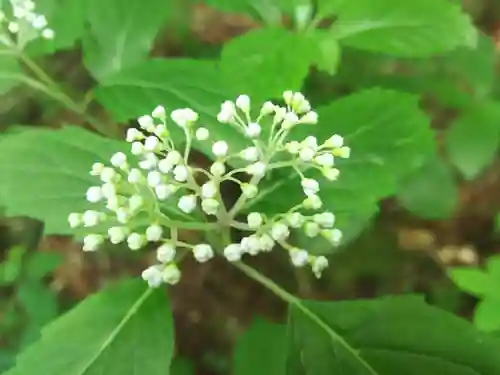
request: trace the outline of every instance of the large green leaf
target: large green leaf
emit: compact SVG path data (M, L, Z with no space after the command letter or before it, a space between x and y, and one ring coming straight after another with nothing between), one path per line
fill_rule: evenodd
M360 224L376 212L376 205L379 200L396 192L396 184L399 180L421 164L423 160L434 148L433 136L426 117L418 105L418 98L412 95L389 90L371 89L350 95L318 109L319 123L313 127L305 127L296 131L297 138L302 138L307 135L315 135L320 143L335 133L342 135L346 143L351 149L351 158L338 161L340 176L338 181L330 182L320 177L321 185L320 195L327 209L331 210L338 216L341 229L349 232L352 225L359 231ZM287 171L280 174L276 173L273 178L263 183L260 198L247 205L247 209L273 214L285 212L304 199L298 176Z
M127 280L107 288L82 302L66 314L51 323L43 329L41 339L28 348L18 357L16 366L4 375L95 375L99 374L114 375L133 375L139 373L154 375L168 375L173 349L173 325L169 302L161 289L148 289L141 280Z
M234 356L234 375L241 375L270 374L277 375L284 375L285 366L286 332L286 326L277 324L272 324L262 319L258 318L247 329L241 336L236 344Z
M429 219L445 219L451 217L457 208L459 200L459 195L458 186L452 168L446 163L440 159L433 157L427 161L424 165L406 178L399 190L397 196L399 203L413 214Z
M349 302L326 302L298 301L290 306L289 319L289 341L286 373L292 375L313 374L318 375L331 374L368 375L400 375L403 368L405 374L412 375L432 374L451 375L497 375L500 371L500 359L497 354L499 345L498 341L475 330L471 324L447 312L425 304L421 298L413 296L387 297L379 300L361 300Z
M97 99L113 116L116 121L123 122L151 112L156 106L162 104L168 112L178 108L188 107L200 113L200 123L210 130L212 140L226 140L234 151L241 149L247 142L242 135L229 126L218 123L216 117L220 109L221 103L226 100L234 100L237 93L227 87L214 63L206 61L185 60L183 59L173 60L156 59L143 63L139 66L121 72L104 80L95 92ZM194 142L201 151L209 152L211 148L210 142ZM175 137L175 131L180 129L174 125L169 128Z
M304 80L308 73L309 67L316 56L317 47L314 40L303 34L295 33L282 28L264 28L252 30L243 35L232 40L225 45L222 51L220 65L222 74L236 89L253 97L266 99L280 96L284 90L300 90Z
M361 49L389 54L400 57L426 57L436 54L450 51L460 46L475 46L477 39L477 32L468 16L461 12L459 6L447 0L428 0L410 1L388 0L321 0L319 6L319 12L325 14L336 14L338 19L331 28L332 37L340 39L343 44Z
M446 134L445 143L445 147L448 155L452 163L458 168L465 178L470 179L474 178L489 165L493 162L498 151L500 138L500 103L489 101L481 101L470 108L460 117L450 125L450 127Z
M84 39L84 60L86 66L96 78L102 79L113 73L138 64L147 57L157 35L165 25L167 20L171 14L171 5L163 0L153 0L146 3L141 0L129 0L125 6L122 0L87 0L87 19L90 29L90 35Z
M114 152L123 151L128 148L126 143L107 139L76 127L65 127L59 130L32 130L10 135L2 141L2 151L0 155L0 173L2 180L0 187L0 195L4 197L8 215L24 215L45 221L45 232L59 234L72 233L66 220L69 212L79 212L89 208L89 204L85 199L86 190L97 182L95 178L89 175L92 164L96 162L108 163L111 156Z

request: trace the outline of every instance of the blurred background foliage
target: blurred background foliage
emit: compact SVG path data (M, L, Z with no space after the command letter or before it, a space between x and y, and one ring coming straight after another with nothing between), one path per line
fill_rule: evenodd
M448 278L451 268L458 266L476 269L500 251L500 162L498 155L500 136L500 80L498 61L500 42L500 2L496 0L464 0L463 5L481 31L478 49L458 49L448 55L422 59L398 59L343 47L338 66L329 61L310 73L305 89L311 101L317 105L363 88L378 86L418 94L421 98L421 105L431 118L438 145L436 152L402 183L397 194L381 202L379 213L362 235L337 253L324 277L319 282L300 270L292 270L281 259L272 256L256 261L262 269L286 287L298 290L301 297L338 300L413 292L424 293L433 304L468 318L473 317L482 293L470 285L477 275L452 275L458 285L469 293L465 294ZM11 364L16 353L38 336L40 327L97 289L104 281L141 268L133 258L125 259L112 251L107 255L84 256L78 244L66 236L43 236L43 223L27 218L1 217L0 227L0 372ZM177 334L177 351L191 362L180 360L174 365L173 373L186 374L195 365L199 374L219 374L227 371L235 339L257 314L272 320L280 320L284 310L282 303L221 261L215 261L201 267L187 260L182 282L171 290ZM218 56L222 43L258 25L255 21L239 13L222 12L198 2L178 0L167 28L157 40L152 55L166 57L186 56L200 59ZM25 87L17 87L0 97L0 153L2 134L20 129L16 124L52 127L69 122L77 124L80 120L47 98ZM52 55L39 57L40 64L70 91L82 96L93 84L93 80L82 64L81 49L77 46ZM500 319L496 315L497 302L481 310L482 328L492 331L500 330ZM326 45L334 59L337 54L336 47ZM237 193L227 190L227 200ZM93 108L96 114L105 117L99 108Z

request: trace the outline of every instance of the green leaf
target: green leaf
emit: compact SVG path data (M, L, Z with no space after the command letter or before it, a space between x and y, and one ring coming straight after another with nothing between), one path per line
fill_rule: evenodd
M488 291L490 287L491 281L488 274L482 270L478 268L464 267L455 267L448 270L448 275L455 284L463 291L475 296L480 297L484 296Z
M148 1L147 5L141 0L130 0L125 7L121 0L86 0L88 9L87 20L90 30L90 36L84 39L84 58L85 66L90 70L94 77L100 80L114 73L138 64L147 58L157 34L161 31L170 15L171 5L163 0L156 0Z
M236 90L249 95L253 98L265 99L281 96L284 90L300 90L316 54L315 46L312 40L306 35L292 32L282 28L258 28L250 31L232 40L224 45L221 55L220 64L221 73Z
M2 153L0 153L0 174L3 178L0 190L5 197L7 215L24 215L45 221L45 233L50 234L60 234L73 233L67 222L68 213L84 211L90 207L85 198L86 189L97 183L97 179L89 174L92 164L96 162L108 163L111 156L114 152L127 150L127 143L107 139L77 127L65 127L59 130L47 130L37 129L10 135L2 141Z
M188 107L198 112L200 116L200 123L210 131L212 139L217 140L222 139L229 143L230 148L236 150L241 149L247 144L247 140L239 133L230 126L220 124L216 118L222 102L235 99L237 94L222 81L221 75L213 62L178 59L174 60L153 59L136 67L119 73L104 80L94 93L97 99L113 116L116 121L123 122L150 113L159 104L163 105L168 112L178 108ZM195 141L194 145L201 151L211 154L211 144L207 142L200 142ZM179 128L172 124L169 128L173 136L182 134Z
M16 57L9 48L4 45L0 41L0 95L5 94L22 80L22 74L21 69Z
M490 296L479 302L475 309L474 314L473 320L475 325L479 330L487 332L492 332L500 330L500 296L499 295L495 296Z
M168 375L191 375L195 374L193 366L193 364L189 361L186 359L177 357L175 358L174 358L171 364L170 371Z
M30 255L25 266L27 275L29 279L34 280L40 280L48 274L55 270L62 262L62 258L60 254L53 252L36 252Z
M360 223L366 223L368 219L376 213L378 200L393 194L396 190L397 182L421 164L426 155L432 152L434 145L433 136L426 117L419 108L417 96L384 89L370 89L347 96L317 110L319 115L319 124L313 127L304 127L295 131L296 138L301 139L308 135L315 135L320 143L335 133L342 135L347 146L351 147L351 157L346 160L338 160L337 165L341 172L338 181L331 182L319 177L321 181L319 194L323 201L325 209L330 210L337 215L340 229L347 232L351 226L360 229ZM277 173L269 180L263 182L260 197L249 204L245 209L273 214L286 212L304 199L299 177L288 170L282 173ZM311 172L306 172L306 176L316 176Z
M343 44L364 50L383 53L399 57L428 57L438 53L448 52L460 46L475 47L477 40L477 32L470 18L460 10L460 7L446 0L424 0L402 2L398 0L359 0L355 1L347 0L320 0L319 13L328 14L335 13L338 19L330 29Z
M489 165L493 162L499 147L500 129L500 103L483 101L482 103L476 104L450 125L450 127L446 134L445 143L445 147L448 155L451 161L460 171L466 179L470 180L476 177Z
M390 297L377 300L363 300L344 302L326 302L298 301L289 308L289 339L287 361L287 374L301 375L306 374L393 375L400 375L402 368L407 375L437 374L446 375L497 375L500 370L500 359L497 354L498 344L493 338L476 331L470 323L447 312L425 304L421 298L412 296Z
M285 353L286 327L283 325L270 323L262 319L258 318L250 325L237 341L234 356L234 375L249 375L262 374L285 375Z
M40 340L21 353L14 368L4 375L84 375L102 374L111 375L130 375L141 373L152 375L163 375L168 373L173 351L173 326L170 306L162 290L148 289L141 280L129 280L108 287L82 302L70 311L44 328Z
M340 46L337 40L329 32L322 30L314 30L314 38L317 43L317 55L314 61L316 66L318 70L323 71L330 75L334 75L337 71L340 61L341 51Z
M15 283L21 275L23 263L24 256L26 252L25 248L20 246L16 246L9 249L7 253L7 257L0 265L0 285L7 285Z
M412 213L421 217L429 219L442 219L449 218L454 212L457 206L459 198L459 193L457 184L455 181L453 173L449 166L441 160L436 158L432 158L424 164L424 165L409 176L404 181L398 192L397 198L400 204Z

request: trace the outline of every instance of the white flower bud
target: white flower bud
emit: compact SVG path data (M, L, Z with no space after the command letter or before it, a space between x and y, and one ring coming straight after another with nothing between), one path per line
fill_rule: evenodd
M214 257L214 253L211 246L207 244L199 244L193 247L193 254L196 260L201 263L207 262L209 260Z
M117 221L123 224L125 224L129 221L130 217L130 213L129 212L126 208L122 207L121 207L116 210L116 215Z
M243 251L253 256L257 255L262 249L261 243L260 239L256 236L252 235L248 237L244 237L241 241L240 244L242 251Z
M224 163L220 162L215 162L211 165L210 169L210 173L215 176L221 176L225 173L226 169Z
M146 237L149 242L156 242L161 240L163 234L163 230L161 226L159 225L154 224L149 226L146 230Z
M287 221L292 228L299 228L304 224L305 220L304 216L298 212L292 212L294 213L289 213L286 218Z
M226 156L228 151L228 144L224 141L218 141L214 143L212 147L212 151L215 156L221 158Z
M112 165L118 168L122 169L126 167L127 165L127 159L126 155L122 152L117 152L112 156L110 160Z
M160 125L157 125L155 131L154 129L154 134L161 139L162 138L168 136L168 134L169 134L166 126L162 124L158 124Z
M159 119L165 119L166 114L165 109L163 106L159 105L152 111L152 117Z
M146 151L153 152L159 151L162 147L161 142L156 136L149 136L145 138L144 144L144 148Z
M179 182L183 182L187 181L189 175L189 171L188 168L182 165L177 165L174 169L173 171L174 177L175 180Z
M152 117L148 115L146 115L139 117L137 120L139 124L142 129L147 129L154 125L153 119Z
M295 248L290 251L290 258L292 262L292 264L296 267L301 267L305 266L308 262L308 260L309 254L304 250Z
M174 166L174 165L170 163L167 159L161 159L158 163L158 169L159 169L161 173L166 174L170 173L172 170Z
M197 121L199 117L199 115L191 109L189 108L185 108L183 109L179 109L172 111L171 116L172 120L178 125L182 128L185 128L191 124Z
M94 163L91 170L90 175L95 176L100 176L105 167L104 164L100 163Z
M293 95L294 95L293 91L287 90L283 92L283 97L285 104L290 105L292 103Z
M241 260L243 253L242 249L240 244L233 243L224 248L224 257L230 262L235 262Z
M315 150L312 150L314 149L307 147L303 147L299 152L299 157L302 161L307 162L309 162L313 160L316 154Z
M109 241L113 244L118 244L122 242L126 239L128 232L127 228L123 227L112 227L108 229L108 231Z
M217 121L223 124L225 124L231 122L234 116L234 111L233 111L226 109L223 108L218 114L217 117Z
M316 151L318 147L318 142L316 137L312 136L308 136L301 142L302 144L302 146L311 148L312 149Z
M332 181L337 180L339 176L340 172L338 169L334 168L323 168L322 171L323 176L329 180Z
M131 145L131 153L134 155L140 155L144 153L145 152L143 143L142 143L138 141L133 141Z
M168 199L171 195L177 191L177 187L171 184L167 184L163 185L160 185L156 187L155 188L155 193L159 200L164 200Z
M349 158L350 156L350 148L348 147L343 147L335 149L332 151L333 155L338 156L344 158Z
M177 151L173 150L174 151L170 151L165 158L168 163L172 165L176 165L180 163L182 159L182 155Z
M334 226L335 222L335 216L333 213L329 212L324 212L320 214L315 214L313 217L314 222L315 222L319 225L324 228L331 228Z
M271 102L270 101L266 101L262 106L260 112L261 116L269 115L269 114L273 113L275 109L275 105Z
M92 210L88 210L83 213L82 220L84 228L85 227L90 227L95 226L100 222L101 214L102 213Z
M318 256L313 260L312 264L312 268L313 272L317 278L320 278L323 271L325 269L328 267L328 261L326 257L322 256Z
M323 167L329 167L327 168L333 167L334 163L334 156L330 153L324 153L315 157L314 160L317 164Z
M68 221L71 228L75 228L78 227L83 224L82 215L79 213L70 213L68 216Z
M181 275L181 273L178 267L174 264L170 264L165 267L162 274L163 280L163 281L168 284L173 285L177 284L179 282Z
M115 170L111 168L107 167L104 167L102 171L100 176L102 181L106 183L113 182L116 178L117 174Z
M261 132L261 126L257 123L250 123L246 126L245 131L245 135L250 138L255 138L259 136Z
M316 112L312 111L310 111L300 118L299 122L303 124L317 124L318 120L318 115Z
M127 181L132 184L137 184L143 181L143 176L140 170L135 168L133 168L128 172Z
M299 119L297 115L295 113L291 112L287 112L284 117L281 126L281 128L285 130L289 130L293 128L299 121Z
M139 129L134 128L130 128L127 130L126 137L126 141L131 143L132 142L140 140L142 140L144 137L143 133L138 130Z
M163 176L160 172L156 171L152 171L148 173L147 178L147 182L150 187L154 188L160 185L163 181Z
M291 141L285 144L285 148L290 154L295 155L299 153L301 148L300 143L296 141Z
M295 109L296 112L300 114L302 113L306 113L312 110L309 102L307 100L303 100Z
M128 201L128 207L131 213L138 211L143 206L144 202L144 200L142 196L138 194L135 194L131 196Z
M314 195L316 195L319 190L319 184L316 180L307 178L305 178L301 180L301 184L305 195L309 196Z
M262 250L267 252L271 251L274 247L275 246L275 242L271 236L267 234L263 234L263 235L259 237L260 245L260 246Z
M107 201L106 208L112 211L117 211L119 208L119 198L116 196L111 196L107 198Z
M139 250L145 244L145 240L144 236L139 234L140 233L132 233L127 237L127 241L128 247L132 250Z
M202 198L214 198L217 194L218 189L217 188L216 184L212 181L209 181L201 186L201 194Z
M283 121L284 117L287 112L287 109L279 106L275 106L274 110L275 114L273 120L273 122L277 124Z
M295 92L293 95L292 101L291 102L291 106L295 109L297 108L306 100L303 94L299 92Z
M336 246L339 245L342 239L342 232L338 229L327 229L329 230L325 230L321 231L321 235L325 238L332 244Z
M96 203L103 199L103 196L101 187L97 186L93 186L89 188L88 189L86 193L86 199L87 201L92 203Z
M288 227L283 223L278 222L273 225L271 229L271 234L272 238L276 241L283 241L288 237L290 233Z
M332 136L327 140L326 140L324 144L326 147L333 148L339 148L343 146L344 142L344 140L342 136L336 134Z
M258 160L259 158L259 153L257 148L255 147L248 147L240 152L240 154L241 158L245 160L250 162L254 162Z
M250 99L248 95L241 95L239 96L238 96L235 102L236 106L237 107L242 111L245 113L248 113L250 109Z
M173 261L175 257L176 253L176 251L174 247L170 243L166 243L157 248L156 255L157 260L163 263L169 263Z
M41 35L43 39L49 40L53 39L55 37L55 33L52 29L48 28L47 28L43 30L42 31Z
M10 22L8 25L8 29L11 33L15 34L19 32L20 28L18 23L14 22Z
M319 225L317 223L313 222L307 222L304 227L304 232L306 235L307 236L312 238L315 237L320 233L321 229Z
M252 164L251 164L246 167L246 172L251 175L258 177L263 177L265 174L267 167L265 163L263 162L257 162Z
M303 206L307 209L317 210L321 208L322 204L322 202L320 198L316 195L310 195L302 202Z
M200 141L203 141L209 138L210 132L209 134L209 130L203 127L201 127L197 129L195 135L196 139Z
M192 212L193 212L196 207L197 199L195 195L187 195L181 197L178 203L178 208L183 212L188 214Z
M261 226L263 222L263 218L261 214L257 212L251 212L247 217L247 222L250 228L251 229L255 230L261 227Z
M153 265L144 270L141 275L142 279L148 283L149 287L154 288L156 288L163 284L163 279L162 268L164 267L157 265Z
M104 238L102 235L94 234L90 234L86 236L85 236L83 240L83 251L93 251L97 250L100 245L104 242Z
M101 187L101 192L103 197L109 200L110 199L114 197L116 197L117 192L116 187L113 183L104 183Z
M241 186L241 188L243 196L249 199L255 198L258 194L258 187L255 185L250 184L246 183L242 183Z
M214 199L203 199L201 203L201 207L204 212L209 215L216 215L218 211L220 205L219 201L218 201Z

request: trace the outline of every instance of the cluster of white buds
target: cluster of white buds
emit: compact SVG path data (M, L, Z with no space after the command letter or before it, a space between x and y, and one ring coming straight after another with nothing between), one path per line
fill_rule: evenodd
M7 29L12 35L16 35L25 30L29 30L32 35L30 39L40 36L45 39L53 39L55 35L54 31L48 27L48 22L44 15L36 13L36 9L35 2L30 0L10 0L12 11L12 18L7 17L6 14L0 11L0 28L5 24Z
M320 182L305 175L317 169L327 180L336 180L339 175L334 158L348 158L350 151L340 135L334 135L320 144L315 137L309 136L300 141L288 140L289 133L296 126L317 123L318 117L302 94L288 91L283 93L284 107L266 101L256 117L252 119L250 97L241 94L235 101L224 101L217 117L219 122L235 128L249 140L247 148L234 151L224 140L213 139L208 129L198 125L199 115L190 108L176 109L170 113L170 118L184 133L186 144L183 150L177 149L167 127L167 113L162 106L156 107L151 114L138 118L139 128L128 129L126 139L130 144L131 155L119 152L112 156L109 165L98 163L93 165L91 175L98 177L102 184L88 188L87 199L90 203L102 203L105 210L70 214L68 219L71 227L93 227L105 224L108 234L90 234L85 237L83 250L94 251L107 239L114 245L125 241L130 249L138 250L150 242L159 244L157 251L158 263L145 270L142 276L153 288L163 283L175 284L181 277L175 257L180 248L191 252L197 261L206 262L215 255L213 247L205 243L193 245L178 240L178 229L193 229L229 233L231 227L250 233L237 243L227 243L221 253L230 262L238 261L246 254L253 256L263 252L269 252L278 244L288 252L293 265L297 267L310 265L317 278L328 265L327 259L291 245L289 239L292 230L301 230L309 237L323 236L334 245L340 244L342 233L335 226L335 215L328 211L321 211L322 202L319 196ZM270 217L258 212L249 212L244 223L236 220L259 195L259 183L269 170L289 168L299 177L304 196L304 200L286 212ZM187 164L193 141L210 143L214 161L207 170ZM241 188L241 195L231 209L226 209L220 194L220 185L226 181L236 182ZM176 221L162 208L175 205L178 212L191 218L207 216L214 217L215 221ZM242 172L250 177L248 182L243 182L234 177ZM235 165L236 158L243 166L230 170L226 165Z

